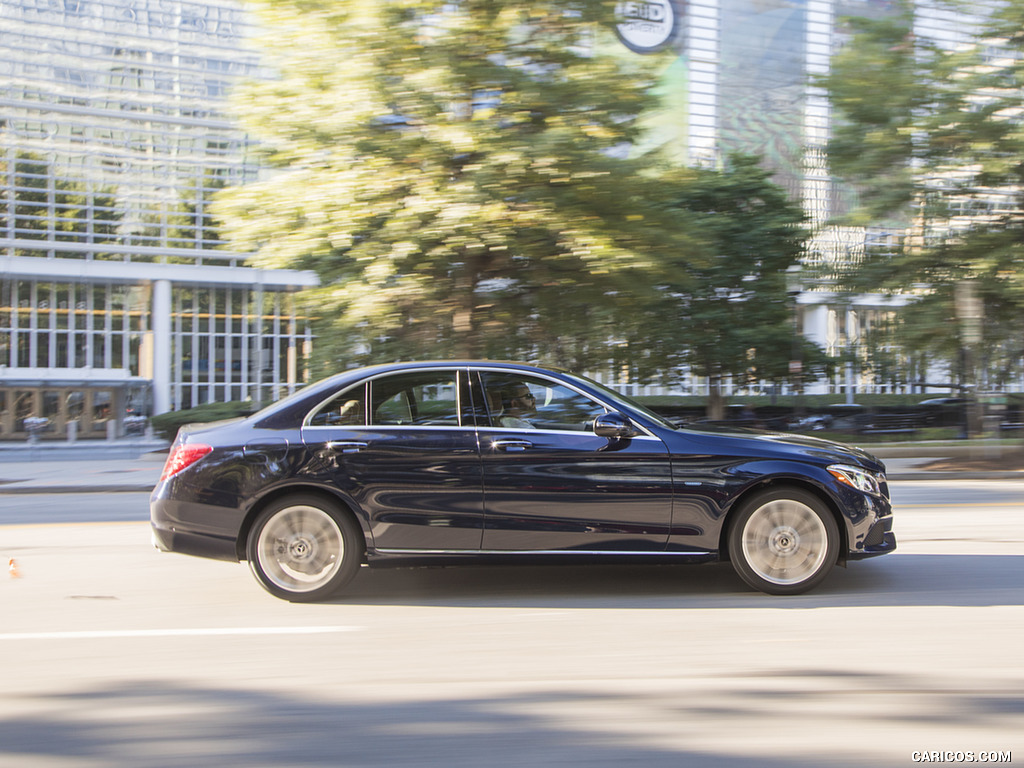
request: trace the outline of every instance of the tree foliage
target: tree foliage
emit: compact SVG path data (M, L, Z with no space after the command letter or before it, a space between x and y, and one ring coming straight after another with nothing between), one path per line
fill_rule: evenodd
M664 296L648 325L662 321L658 336L668 340L675 353L674 363L712 381L712 401L719 384L729 377L739 385L792 380L790 362L801 362L806 380L820 377L830 366L821 349L804 339L795 322L795 287L786 284L790 268L798 263L804 247L803 213L770 178L753 156L733 155L722 170L680 169L661 193L664 205L684 213L692 234L709 245L702 259L679 253L663 273Z
M985 22L974 45L949 49L914 34L913 5L904 2L898 14L882 20L859 18L848 20L857 35L834 59L831 74L823 81L840 118L828 151L833 173L856 187L858 202L841 223L869 226L899 235L867 250L864 260L843 277L852 290L881 290L913 296L913 310L903 314L903 340L914 349L925 350L958 366L962 347L971 339L958 336L956 286L970 281L983 306L981 349L988 350L992 381L1005 377L1024 351L1022 324L1024 317L1024 138L1019 117L1024 86L1024 1L1011 0Z
M270 165L279 170L268 181L232 191L221 206L229 235L238 247L260 251L260 264L316 269L325 283L315 302L330 319L320 330L319 349L331 357L351 360L431 355L504 356L524 353L581 366L606 355L608 328L626 298L641 301L644 274L660 250L684 244L646 201L648 162L621 156L637 136L637 117L646 107L651 77L598 50L609 6L593 2L472 2L449 4L418 1L325 3L262 3L259 16L273 36L264 43L280 78L247 90L239 103L244 118L261 139Z
M309 295L319 319L315 349L324 367L386 359L454 356L533 359L588 370L628 367L636 381L687 363L722 376L751 369L751 349L757 349L762 372L774 371L786 301L780 274L799 256L799 216L750 159L733 160L728 171L681 169L655 152L639 154L644 113L654 105L655 57L635 57L613 40L613 3L602 0L467 0L459 3L413 0L331 2L327 0L263 0L255 5L267 34L258 41L277 78L250 85L236 98L238 116L259 140L270 172L264 180L222 193L217 210L234 249L254 251L261 266L315 269L323 284ZM792 334L786 326L784 360L789 361Z

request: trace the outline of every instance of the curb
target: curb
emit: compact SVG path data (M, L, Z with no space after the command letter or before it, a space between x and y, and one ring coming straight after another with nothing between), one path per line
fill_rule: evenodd
M0 486L0 496L9 495L34 495L57 494L106 493L151 493L155 484L151 485L139 486L117 485L73 486Z
M887 474L887 481L933 481L956 480L990 480L1013 481L1024 481L1024 472L1014 471L924 471L916 472L911 471Z
M0 470L5 463L59 461L66 462L100 459L113 461L120 460L135 460L142 459L152 454L166 454L167 448L161 445L101 445L83 448L55 445L42 448L37 446L13 448L6 446L0 446Z

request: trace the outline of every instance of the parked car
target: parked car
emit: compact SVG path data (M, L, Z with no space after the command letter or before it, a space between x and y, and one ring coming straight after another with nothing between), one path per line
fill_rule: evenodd
M883 463L857 448L805 436L680 427L592 380L562 370L499 362L421 362L378 366L342 373L313 385L253 415L233 421L181 427L150 501L155 546L163 550L248 563L258 582L273 595L293 601L322 601L344 586L362 566L471 563L690 562L728 560L747 585L771 594L797 594L820 584L835 564L894 551L892 515Z

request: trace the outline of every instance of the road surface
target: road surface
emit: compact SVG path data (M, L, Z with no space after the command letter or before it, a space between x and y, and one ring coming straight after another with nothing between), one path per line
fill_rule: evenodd
M782 599L749 592L727 566L488 568L362 572L345 596L313 606L282 603L261 590L244 566L152 551L144 513L135 521L136 494L107 494L101 507L75 502L81 517L110 522L21 522L0 526L0 557L15 558L19 578L0 579L0 681L0 765L20 768L230 766L656 766L908 766L936 756L1024 762L1024 486L1008 483L907 484L896 485L898 553L838 569L811 595ZM57 515L40 496L36 508L14 512L0 496L0 515Z

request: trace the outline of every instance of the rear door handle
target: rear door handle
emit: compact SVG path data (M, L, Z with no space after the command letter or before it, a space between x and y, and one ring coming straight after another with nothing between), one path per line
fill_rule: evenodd
M327 448L332 451L344 454L349 453L356 453L368 447L368 443L357 441L328 441Z
M522 452L532 447L532 443L526 440L514 439L507 439L503 440L494 440L493 447L498 450L506 452Z

